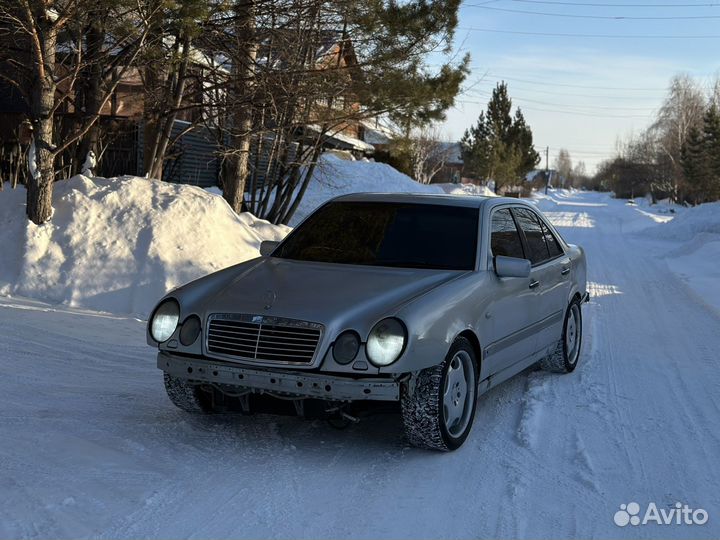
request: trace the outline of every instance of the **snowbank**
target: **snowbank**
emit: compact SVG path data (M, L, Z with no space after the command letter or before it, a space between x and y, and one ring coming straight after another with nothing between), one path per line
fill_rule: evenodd
M0 260L0 294L29 296L52 302L104 311L146 316L156 302L167 290L206 274L257 256L260 242L265 239L280 240L290 229L272 225L249 214L236 215L223 199L196 187L178 185L132 177L105 179L78 176L55 184L52 221L39 227L27 221L24 210L25 189L7 190L0 194L0 244L4 252Z
M665 223L646 229L643 234L653 238L672 240L685 241L693 239L697 234L706 233L720 234L720 202L714 202L700 205L683 211L673 219Z
M495 197L497 196L491 189L486 186L482 186L473 184L462 184L444 183L442 184L434 184L441 188L446 193L454 195L481 196Z
M667 241L673 248L664 255L670 270L694 292L696 296L709 306L720 312L720 268L717 263L720 259L720 202L704 204L690 208L674 207L675 216L662 223L647 228L638 233L647 238Z
M320 158L306 192L290 224L295 226L320 205L330 199L344 194L364 192L380 192L385 193L394 192L417 193L444 193L443 189L436 185L427 185L421 184L387 164L368 161L350 161L344 160L332 154L323 154Z

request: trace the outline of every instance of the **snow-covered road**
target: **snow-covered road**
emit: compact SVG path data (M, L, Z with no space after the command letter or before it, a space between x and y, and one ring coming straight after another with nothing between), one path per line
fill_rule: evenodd
M378 414L343 432L322 423L270 416L189 418L166 399L152 350L144 344L144 324L136 320L57 308L26 300L0 298L0 537L196 537L434 538L439 537L720 537L720 316L670 271L656 244L630 233L652 223L652 216L599 193L581 193L540 204L569 241L582 244L587 251L592 302L584 307L586 334L581 364L573 375L557 375L531 370L480 398L474 430L463 448L449 455L409 449L401 438L399 417ZM621 504L633 501L668 509L678 502L709 512L706 525L615 526L613 516Z

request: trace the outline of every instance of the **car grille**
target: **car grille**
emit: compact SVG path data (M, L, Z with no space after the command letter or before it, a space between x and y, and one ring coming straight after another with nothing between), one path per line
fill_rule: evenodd
M290 319L252 315L230 314L216 314L210 316L207 335L207 351L213 354L263 362L273 362L299 364L308 364L313 361L323 328L320 324Z

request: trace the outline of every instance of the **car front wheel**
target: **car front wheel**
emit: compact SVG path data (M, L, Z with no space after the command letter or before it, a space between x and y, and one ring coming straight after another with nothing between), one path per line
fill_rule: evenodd
M406 437L413 446L429 449L444 451L454 450L460 447L466 439L472 427L477 400L477 389L478 367L473 347L467 339L459 337L453 343L443 362L436 366L422 370L417 374L414 387L411 391L405 388L401 400L402 416Z
M581 301L575 298L570 304L567 309L563 326L563 332L561 338L556 347L555 351L540 362L542 368L548 371L563 373L571 373L576 367L579 359L582 342L582 333L583 327L582 322Z
M167 394L169 398L175 406L187 412L194 413L209 413L213 411L211 396L201 390L200 386L191 384L185 380L164 373L164 383Z

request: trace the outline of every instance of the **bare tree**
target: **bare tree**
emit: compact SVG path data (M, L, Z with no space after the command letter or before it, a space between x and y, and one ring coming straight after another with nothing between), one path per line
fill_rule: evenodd
M687 75L678 75L672 79L668 95L659 112L656 120L650 128L650 135L657 143L659 149L664 155L670 169L665 175L671 179L674 199L681 198L681 191L683 176L681 161L682 149L686 142L690 132L693 128L700 129L706 104L705 96L696 83Z
M391 154L396 162L417 181L423 184L430 184L433 179L445 166L456 150L456 144L442 141L439 130L436 126L431 125L418 128L403 136L396 138L391 145Z
M77 95L77 84L89 63L101 61L97 56L86 58L86 36L78 32L79 22L87 20L88 14L94 12L98 2L90 0L0 0L0 26L5 40L14 46L0 50L1 61L9 68L3 71L5 80L14 85L25 98L29 109L29 118L33 132L30 155L26 213L33 222L40 224L48 220L52 212L52 194L55 177L55 161L60 155L88 134L98 120L100 111L108 101L147 36L144 10L139 9L133 14L136 25L121 42L126 47L126 61L111 72L109 81L100 91L96 91L93 107L79 116L79 121L62 134L62 141L56 141L56 113L63 108L71 106ZM21 58L15 57L13 48L26 52ZM105 60L110 52L106 47Z
M573 163L569 152L567 149L561 148L554 162L554 167L558 172L562 179L562 187L565 187L566 182L572 182L573 170Z

